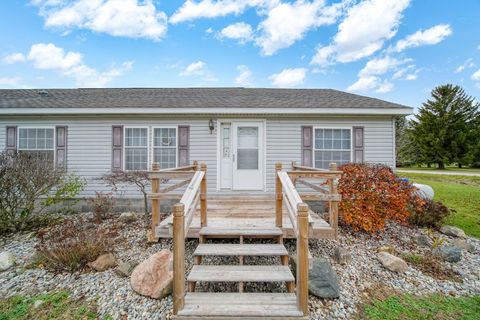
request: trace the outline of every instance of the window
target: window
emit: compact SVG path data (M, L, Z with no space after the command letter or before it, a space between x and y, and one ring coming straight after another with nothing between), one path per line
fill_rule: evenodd
M159 163L161 169L169 168L173 168L177 166L177 128L154 128L153 135L153 161Z
M34 155L36 157L43 160L50 161L53 165L54 161L54 128L18 128L18 148L19 152L23 152Z
M259 165L258 161L259 157L258 140L258 127L238 127L237 132L237 157L238 155L237 168L239 170L257 170Z
M125 128L125 170L148 170L148 128Z
M314 144L314 164L316 168L328 169L330 163L334 162L339 165L351 162L351 129L335 129L319 128L315 129Z

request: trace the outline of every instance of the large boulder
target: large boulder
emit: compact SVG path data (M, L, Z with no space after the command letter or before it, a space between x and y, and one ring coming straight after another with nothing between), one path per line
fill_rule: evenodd
M407 271L408 267L407 263L402 259L395 256L387 252L380 252L376 255L378 259L384 267L391 271L397 272L399 273L403 273Z
M133 290L141 295L157 299L160 299L168 295L172 292L173 272L173 255L169 250L165 249L155 254L154 254L136 266L131 275L130 283Z
M446 225L441 227L440 232L448 236L460 238L465 238L466 236L466 235L463 230L457 227Z
M434 196L434 192L433 188L428 185L424 184L413 183L412 185L417 188L416 194L417 194L421 197L427 200L432 200Z
M437 252L445 261L455 263L460 261L462 256L461 253L462 250L460 248L453 246L443 246Z
M88 264L88 266L95 270L100 272L116 266L116 261L115 257L112 253L108 253L106 254L100 255L96 260Z
M321 298L329 298L331 299L339 297L340 289L337 276L330 263L327 259L323 258L318 258L313 261L312 267L309 271L309 281L308 285L310 294L314 295Z
M15 258L11 253L7 251L4 251L0 253L0 271L5 271L9 269L15 265Z

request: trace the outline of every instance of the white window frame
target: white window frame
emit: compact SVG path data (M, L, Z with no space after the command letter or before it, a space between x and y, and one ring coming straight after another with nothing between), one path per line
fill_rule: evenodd
M17 135L16 139L17 151L53 151L53 163L55 166L56 162L56 147L57 143L56 132L56 127L54 126L23 126L21 127L19 126L16 133ZM20 148L20 129L53 129L53 145L52 149L30 149Z
M150 158L150 127L146 126L124 126L123 133L123 165L123 170L126 171L148 171L151 163ZM144 170L134 170L126 169L126 149L128 148L146 148L147 150L147 168ZM126 146L126 130L129 129L147 129L147 142L146 146L140 146L142 147L136 146Z
M316 157L316 151L346 151L348 150L342 149L317 149L315 148L316 130L319 129L336 129L349 130L350 132L350 162L354 161L353 160L353 127L329 127L319 126L317 127L313 127L312 140L313 138L312 145L312 151L313 149L312 156L312 164L315 169L316 167L315 163Z
M170 129L174 128L176 131L175 137L176 135L175 155L175 167L178 167L178 163L179 159L178 155L179 135L179 133L178 126L152 126L151 150L151 161L153 164L154 160L155 148L162 148L162 146L155 146L154 144L155 134L154 136L155 130L156 129ZM172 147L168 147L166 148L170 148Z

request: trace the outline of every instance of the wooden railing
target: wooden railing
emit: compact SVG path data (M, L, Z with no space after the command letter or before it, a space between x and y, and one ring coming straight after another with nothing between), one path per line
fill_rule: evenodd
M173 295L174 315L183 308L185 295L185 239L198 206L200 206L201 223L202 227L207 225L207 202L206 165L202 163L199 167L196 161L192 166L188 166L165 170L159 170L158 165L154 164L153 169L150 175L152 180L152 192L149 196L152 200L152 227L159 217L153 218L155 212L159 213L159 200L163 198L164 193L175 190L188 184L179 202L173 206ZM160 179L173 178L176 177L188 178L170 186L159 189Z
M330 219L329 224L335 231L335 238L337 234L337 228L338 202L340 199L336 189L336 181L342 173L337 170L336 164L331 164L330 170L320 170L313 168L301 166L292 163L293 171L282 171L282 163L277 163L275 167L276 171L275 193L276 201L276 226L282 229L283 209L283 204L285 204L297 240L296 285L297 307L306 315L308 315L308 273L310 262L310 255L308 246L309 232L309 227L312 222L309 206L305 203L295 187L295 183L300 183L320 193L313 195L316 197L308 197L310 199L325 201L329 202ZM318 178L327 180L328 187L326 191L320 186L305 179Z

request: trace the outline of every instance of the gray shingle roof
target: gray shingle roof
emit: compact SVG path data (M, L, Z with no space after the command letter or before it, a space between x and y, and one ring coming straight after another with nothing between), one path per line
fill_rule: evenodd
M276 89L254 88L107 88L103 89L9 89L0 90L0 108L136 108L255 108L394 108L407 108L406 106L377 99L330 89Z

